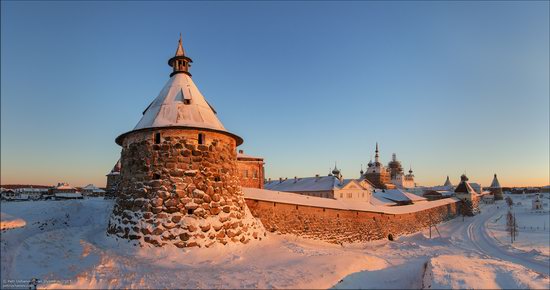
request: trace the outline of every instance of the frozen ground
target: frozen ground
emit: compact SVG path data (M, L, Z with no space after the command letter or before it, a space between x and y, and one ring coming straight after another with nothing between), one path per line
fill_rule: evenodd
M542 199L544 206L544 210L532 210L532 205L533 195L510 195L515 203L511 211L515 214L519 229L519 233L515 241L511 244L510 237L506 231L506 219L507 211L503 211L502 215L499 215L488 223L489 231L492 236L497 239L500 244L505 247L511 247L524 252L530 252L534 255L539 255L546 259L550 259L550 213L548 205L550 200L550 194L545 194Z
M239 246L220 246L209 249L182 250L175 248L161 249L136 247L125 241L115 240L105 237L105 229L113 201L94 200L1 203L2 219L8 216L10 220L21 219L27 224L21 227L2 231L1 244L1 265L3 288L18 286L29 287L24 281L36 277L44 281L38 287L63 288L332 288L546 288L550 286L548 256L540 250L534 252L512 247L494 238L493 222L507 211L503 202L483 207L481 215L470 218L458 218L438 226L439 234L434 228L432 240L428 238L428 231L398 238L395 242L380 241L342 246L288 236L268 234L266 239ZM534 245L537 249L548 249L549 245L539 238Z

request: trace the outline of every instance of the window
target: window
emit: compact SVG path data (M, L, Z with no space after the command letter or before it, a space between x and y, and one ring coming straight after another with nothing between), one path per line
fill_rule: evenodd
M160 174L156 173L154 174L153 175L153 179L160 179Z
M198 144L200 145L204 144L205 138L205 137L204 133L199 133L198 136Z
M193 209L188 209L187 212L187 214L191 215L191 213L192 215L194 210Z
M253 178L256 179L258 178L258 174L257 170L254 170L253 173Z
M183 102L186 106L187 105L191 104L191 100L189 99L184 99Z
M340 198L343 198L343 193L340 193Z
M154 137L155 144L160 144L161 140L161 136L160 133L155 133L155 139Z
M248 170L244 170L243 175L245 178L248 178Z
M362 198L366 197L365 196L364 191L362 194Z

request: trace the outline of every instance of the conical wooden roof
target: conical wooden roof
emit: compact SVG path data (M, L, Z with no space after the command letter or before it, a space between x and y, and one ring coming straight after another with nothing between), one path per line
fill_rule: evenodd
M453 187L453 186L449 178L449 177L448 175L444 184L445 187Z
M501 186L497 178L497 176L498 175L494 174L494 177L492 182L490 186L490 188L501 188Z
M174 74L168 81L159 94L147 108L144 112L142 118L135 127L134 130L149 128L177 126L184 126L213 129L223 131L227 131L217 117L215 111L206 100L198 89L189 75L185 74Z
M242 144L243 139L227 131L216 115L217 113L211 105L206 100L193 81L188 71L189 65L182 66L178 61L190 62L191 60L185 55L180 38L175 56L169 60L169 64L175 69L173 73L158 95L145 110L141 119L137 124L132 131L149 129L154 128L168 128L172 127L185 128L194 128L212 130L227 133L236 139L238 145ZM116 140L117 144L122 144L122 137L130 132L120 135Z

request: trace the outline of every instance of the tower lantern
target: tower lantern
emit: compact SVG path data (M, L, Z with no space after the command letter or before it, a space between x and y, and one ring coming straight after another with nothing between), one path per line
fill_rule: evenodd
M174 57L170 58L168 61L168 65L172 67L174 71L170 74L170 78L171 77L176 74L180 73L184 73L190 76L191 76L189 69L191 67L192 59L186 56L182 44L182 42L181 33L177 49Z

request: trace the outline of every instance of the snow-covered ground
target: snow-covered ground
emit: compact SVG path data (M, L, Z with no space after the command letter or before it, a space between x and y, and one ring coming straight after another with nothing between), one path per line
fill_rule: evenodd
M506 220L507 210L502 212L502 215L499 215L488 223L491 235L499 241L503 246L517 249L524 252L530 252L534 255L539 255L539 258L550 259L550 212L548 204L550 203L550 194L546 193L542 198L543 203L545 204L543 210L533 210L532 205L533 195L510 195L515 204L512 208L512 212L515 213L516 219L519 229L518 235L513 243L511 243L509 234L506 231Z
M5 213L0 213L0 230L17 228L22 227L26 225L26 223L23 219L17 218Z
M12 202L1 204L2 218L22 219L27 225L3 231L1 239L1 271L4 288L19 286L29 287L24 281L37 277L43 281L38 287L63 288L332 288L549 288L549 261L543 250L536 253L510 247L493 237L495 228L486 226L506 212L507 206L502 202L482 207L482 214L475 217L457 218L432 230L433 239L428 238L428 231L398 238L395 242L380 241L342 246L285 235L269 234L263 241L253 241L246 245L227 245L206 249L142 248L125 241L108 238L104 233L113 202L108 200L70 200L64 201ZM538 249L550 246L536 243Z

